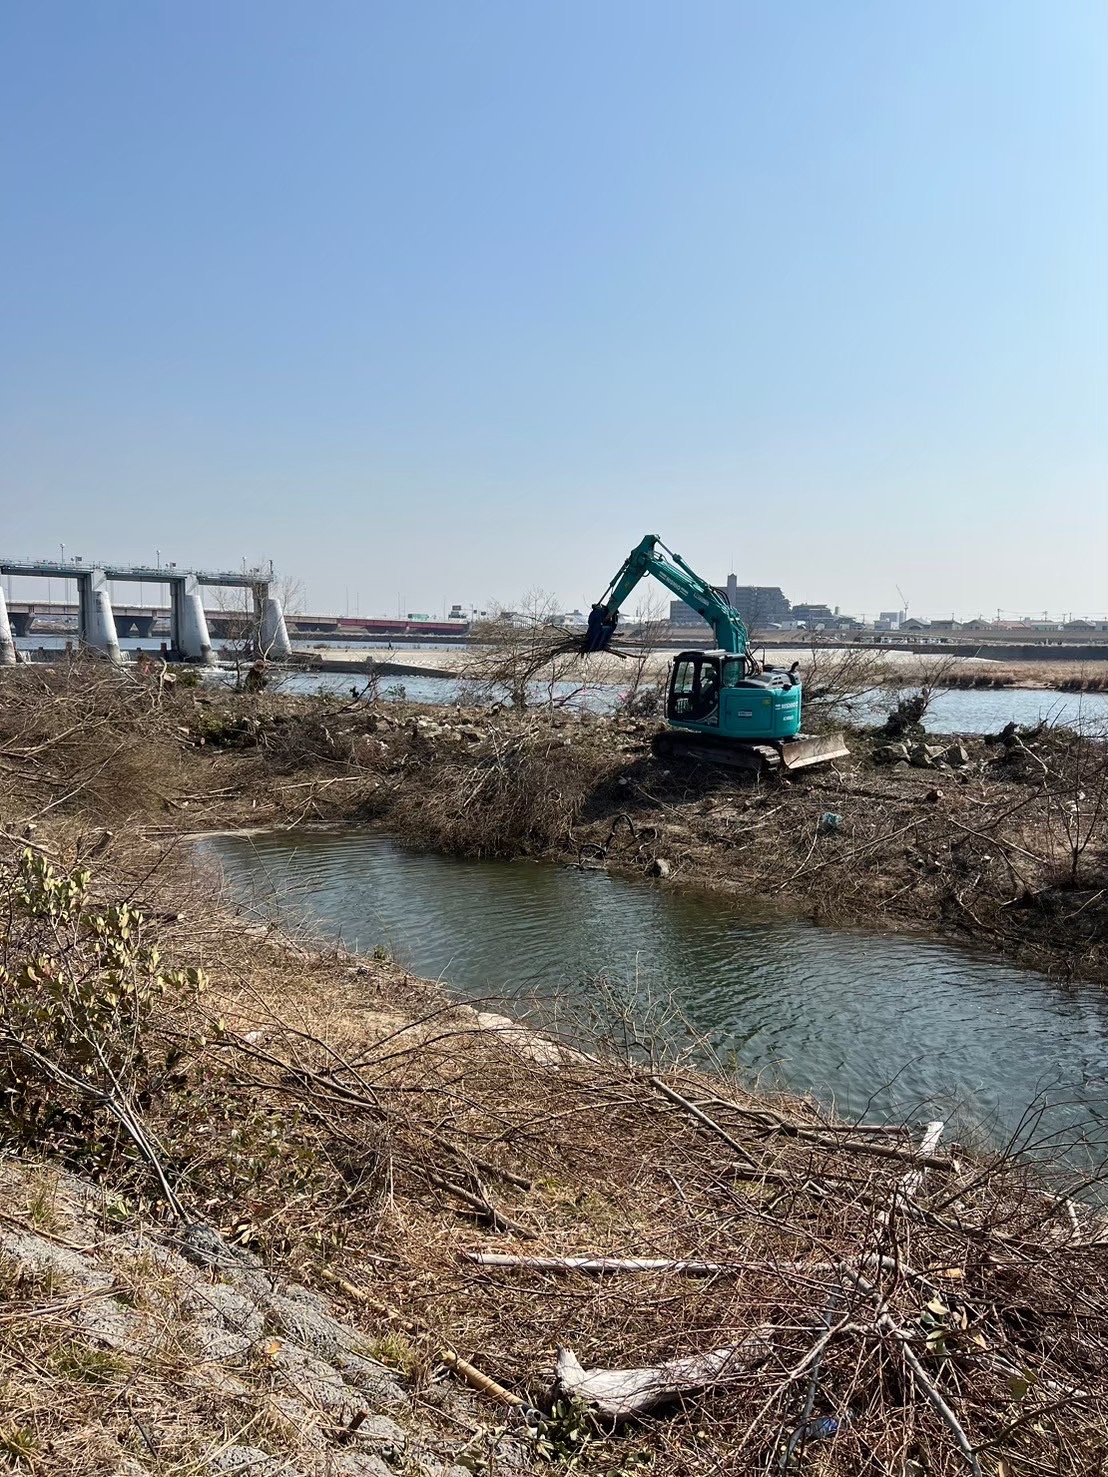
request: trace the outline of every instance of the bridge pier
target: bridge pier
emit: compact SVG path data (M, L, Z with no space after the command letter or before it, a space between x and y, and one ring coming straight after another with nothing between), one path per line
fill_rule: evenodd
M0 586L0 666L13 666L18 662L3 590Z
M119 645L109 593L103 582L103 572L91 569L76 574L78 597L78 639L83 648L102 655L117 665L121 660Z
M188 576L179 576L168 580L170 599L170 647L181 660L210 664L213 660L212 646L199 589L195 582L190 590Z
M288 631L280 600L271 595L272 568L212 571L184 570L175 566L87 565L81 560L14 560L0 557L0 573L32 578L73 580L77 588L77 637L80 648L120 661L119 630L129 635L133 630L143 642L153 639L153 629L162 612L148 608L140 595L139 606L121 605L118 628L107 581L168 586L170 610L169 651L175 659L206 663L214 660L210 632L200 592L210 586L252 591L241 614L213 614L212 627L228 638L248 645L256 653L282 662L292 654ZM2 652L14 651L13 630L20 638L31 635L37 606L23 604L17 613L7 613L5 601ZM39 614L58 616L74 609L66 602L39 608Z
M291 645L280 599L267 595L264 600L260 627L261 643L261 655L268 660L287 661L291 653Z

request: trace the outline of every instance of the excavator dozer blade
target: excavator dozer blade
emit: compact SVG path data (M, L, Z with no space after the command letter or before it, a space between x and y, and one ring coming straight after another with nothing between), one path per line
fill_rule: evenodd
M661 757L681 758L743 771L756 776L782 770L788 772L810 766L831 763L850 754L841 734L819 736L801 735L793 739L751 743L743 743L694 732L669 729L657 734L654 743L655 752Z
M830 735L812 736L800 735L793 739L784 740L775 745L780 755L782 765L788 771L832 762L850 755L841 732Z

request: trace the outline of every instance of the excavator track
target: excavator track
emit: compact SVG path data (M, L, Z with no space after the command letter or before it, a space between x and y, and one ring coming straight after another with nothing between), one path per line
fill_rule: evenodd
M799 735L790 739L747 744L700 733L670 729L657 734L653 747L659 756L684 759L736 769L756 777L778 771L789 773L803 768L831 763L850 754L841 734L823 735Z

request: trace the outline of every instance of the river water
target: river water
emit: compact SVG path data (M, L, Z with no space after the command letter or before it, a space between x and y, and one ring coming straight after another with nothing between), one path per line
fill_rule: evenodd
M654 1003L670 996L696 1032L709 1035L719 1059L770 1085L811 1092L849 1118L882 1116L901 1121L951 1117L963 1135L996 1141L1016 1133L1033 1103L1044 1097L1052 1106L1034 1134L1059 1133L1071 1163L1099 1162L1108 1152L1108 993L1094 987L1063 987L1033 973L941 943L885 934L826 929L767 913L731 899L668 890L608 875L527 862L471 862L413 850L371 833L307 831L217 835L200 843L220 863L233 896L264 914L309 925L362 951L382 947L419 976L439 979L468 1000L510 1000L516 1010L535 999L587 1014L609 990L641 1019L652 1018Z
M1028 728L1044 720L1052 725L1085 726L1108 726L1108 693L1069 694L1043 690L1014 688L997 690L945 689L936 694L924 719L924 728L933 733L996 733L1012 720ZM449 678L401 676L382 678L380 696L383 701L400 700L436 705L453 705L464 697L457 682ZM354 688L361 690L365 684L358 676L296 672L280 676L281 690L303 694L326 693L350 695ZM560 683L556 695L570 710L586 708L601 712L615 710L623 690L610 684L598 684L582 689L571 683ZM888 709L877 702L849 716L854 723L881 724ZM535 696L539 706L547 700L546 684L540 684ZM228 673L212 673L211 681L232 681ZM393 660L403 660L403 654L393 654Z
M1073 726L1108 726L1108 693L1068 694L1045 690L1012 688L1008 689L945 689L936 694L923 722L927 731L938 733L995 733L1011 720L1028 727L1042 721ZM434 705L454 705L463 695L457 682L450 678L409 676L382 678L380 696L383 701L403 700ZM339 694L349 697L353 689L361 690L365 684L360 674L328 674L306 671L283 671L274 679L280 690L300 694ZM573 683L558 683L555 696L573 709L614 710L622 695L622 688L613 684L593 684L582 689ZM72 638L37 636L15 640L18 650L61 650ZM206 685L234 685L235 673L225 668L208 668L202 673ZM849 716L853 722L883 722L885 710L879 701ZM120 639L121 651L157 653L157 642L137 638ZM384 642L358 644L386 651L389 660L405 662L410 651L421 649L409 644L392 651ZM547 686L536 683L535 700L540 704L547 700ZM327 644L313 640L312 646Z

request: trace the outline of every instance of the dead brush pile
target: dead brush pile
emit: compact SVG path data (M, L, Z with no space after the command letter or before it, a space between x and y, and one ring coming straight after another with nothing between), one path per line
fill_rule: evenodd
M98 663L77 661L4 670L0 693L0 823L6 827L87 813L106 825L162 809L166 798L182 788L184 772L181 755L188 742L170 686Z
M1108 890L1108 747L1102 734L1045 728L1023 734L1013 724L998 741L956 745L959 767L920 771L902 767L874 775L863 788L852 778L812 780L809 828L793 837L780 885L829 920L859 911L865 900L872 911L918 916L920 909L984 943L1016 952L1046 947L1054 956L1052 967L1074 974L1103 972ZM842 814L842 824L828 831L824 810Z
M806 1102L752 1095L741 1082L654 1055L658 1033L624 1020L605 1036L536 1037L513 1022L447 1004L390 966L262 942L206 903L200 928L170 911L147 860L112 876L26 850L9 856L1 881L4 911L0 1131L8 1147L52 1157L111 1188L117 1227L209 1225L334 1298L434 1419L455 1380L481 1393L480 1416L454 1422L455 1455L495 1474L491 1450L506 1428L550 1471L675 1473L988 1474L1102 1472L1108 1457L1108 1253L1102 1216L1086 1202L1093 1184L1043 1183L1019 1155L1045 1132L1032 1114L1017 1139L985 1157L945 1141L941 1126L836 1123ZM38 1441L68 1413L36 1405L34 1421L1 1419L6 1441ZM126 1402L127 1372L81 1355L82 1365ZM0 1337L37 1315L22 1300L0 1314ZM253 1425L259 1449L282 1455L278 1428ZM271 1337L257 1346L262 1366L277 1358Z
M850 735L851 759L827 771L804 773L744 790L709 766L674 771L648 760L628 765L605 824L581 838L601 843L607 864L641 868L643 855L664 856L675 881L695 883L703 879L798 908L822 923L913 924L950 932L1061 975L1108 978L1108 743L1097 733L1047 728L1022 732L1013 725L994 741L969 736L953 744L926 736L887 749L870 732ZM618 812L626 821L612 828Z
M519 856L572 850L574 828L601 781L618 767L618 757L599 745L575 742L547 723L523 719L489 727L476 749L440 747L430 756L417 733L408 763L428 761L423 781L394 783L386 814L390 826L438 849L473 856ZM398 757L394 748L390 757L395 765Z

